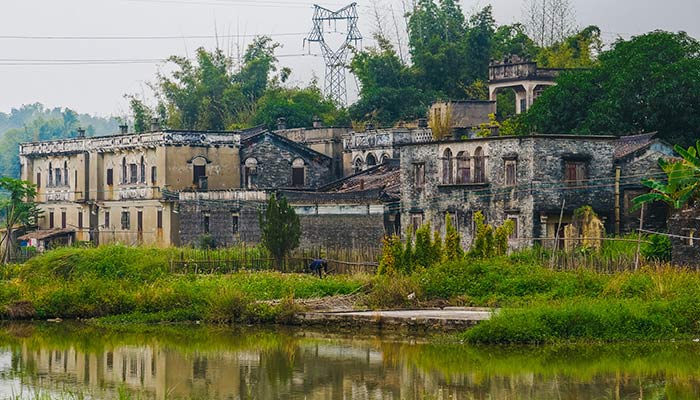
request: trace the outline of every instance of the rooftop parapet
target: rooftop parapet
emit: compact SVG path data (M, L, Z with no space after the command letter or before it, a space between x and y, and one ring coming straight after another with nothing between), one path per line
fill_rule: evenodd
M150 132L138 134L125 134L87 138L68 139L25 143L20 144L20 155L27 157L38 157L46 155L73 154L88 152L96 152L100 153L139 148L152 148L166 146L240 146L240 133L228 131L183 131L167 130L158 132Z
M524 80L537 80L554 81L563 69L538 68L537 63L532 61L524 60L517 56L513 56L497 62L492 61L489 67L489 82L492 83L503 81Z

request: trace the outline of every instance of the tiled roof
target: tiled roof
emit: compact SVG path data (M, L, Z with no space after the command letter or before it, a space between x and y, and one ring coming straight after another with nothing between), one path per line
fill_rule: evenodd
M653 142L656 132L651 133L627 136L623 136L616 140L614 144L615 148L614 153L614 158L619 159L624 158L632 154L649 146Z
M335 193L343 193L362 192L375 189L382 189L385 195L398 199L400 196L400 167L397 160L390 160L389 162L376 166L336 182L326 187L326 192Z

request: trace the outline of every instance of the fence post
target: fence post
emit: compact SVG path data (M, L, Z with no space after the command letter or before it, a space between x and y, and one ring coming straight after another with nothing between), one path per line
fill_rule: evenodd
M637 245L635 257L635 271L637 271L639 267L640 255L641 240L643 227L644 214L645 206L646 205L642 204L640 214L640 222L639 226L638 235Z

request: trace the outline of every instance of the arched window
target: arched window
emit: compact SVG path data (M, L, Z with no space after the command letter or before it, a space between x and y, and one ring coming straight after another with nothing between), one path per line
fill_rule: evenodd
M48 173L48 187L52 187L54 183L53 174L53 169L52 164L53 163L49 162Z
M303 159L298 158L293 161L292 166L292 186L305 186L305 164Z
M478 147L475 152L474 157L474 183L485 183L485 160L483 150L481 147Z
M364 163L361 157L359 157L355 160L354 165L354 172L357 173L361 172L363 169L363 165Z
M67 186L69 185L69 175L68 170L67 161L64 161L64 169L63 173L64 181L64 185Z
M258 161L252 157L245 160L244 177L244 184L245 188L251 189L254 187L253 178L257 173Z
M122 184L126 184L128 182L127 171L127 166L126 159L124 156L122 159L122 178L121 180Z
M448 147L443 154L442 167L443 171L443 184L454 184L453 178L454 174L453 173L453 161L452 152Z
M140 161L140 183L144 184L145 182L146 184L146 168L145 161L143 156L141 156Z
M469 153L466 151L462 151L457 154L457 184L465 184L470 183L471 179L471 173Z
M376 165L377 163L376 157L371 153L367 155L366 159L366 163L367 167L371 167Z
M382 155L381 160L381 164L385 164L392 158L389 156L390 155L385 153L385 154Z

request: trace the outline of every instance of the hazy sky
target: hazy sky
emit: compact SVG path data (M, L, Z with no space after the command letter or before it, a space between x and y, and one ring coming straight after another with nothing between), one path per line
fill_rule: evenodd
M0 111L6 112L25 103L40 102L50 107L70 107L77 111L105 115L124 115L128 110L123 95L127 93L149 93L145 83L153 80L162 63L155 62L174 54L191 56L197 47L204 46L210 49L216 46L215 32L219 35L218 44L232 54L237 54L235 42L250 42L249 35L269 34L284 47L278 51L280 65L293 68L292 82L304 86L315 74L322 82L324 74L323 60L319 56L307 55L309 49L303 47L303 39L311 27L312 2L297 0L23 0L3 2L0 30ZM626 37L656 29L682 30L700 39L700 0L573 0L579 26L595 24L601 27L606 41L614 40L618 35ZM460 3L467 14L484 5L492 4L497 22L503 24L520 20L523 0L465 0ZM358 0L361 32L369 38L375 24L371 6L374 0ZM395 30L389 9L394 8L396 19L402 19L401 0L376 0L386 17L384 28ZM334 10L347 3L338 0L318 3ZM354 79L349 75L348 84L350 92L357 91ZM318 54L318 47L311 47L312 53ZM372 45L367 39L363 45Z

